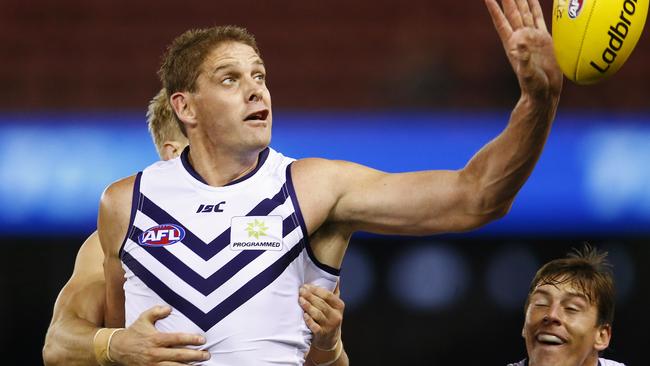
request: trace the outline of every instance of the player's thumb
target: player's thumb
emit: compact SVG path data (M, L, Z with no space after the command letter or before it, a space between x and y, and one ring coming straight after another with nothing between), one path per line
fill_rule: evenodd
M167 306L155 306L143 312L140 316L140 319L152 325L158 320L162 319L168 316L171 312L171 307Z
M522 42L521 42L511 49L510 52L514 60L513 65L516 69L515 71L521 76L526 76L527 73L529 73L531 66L531 52L528 45Z

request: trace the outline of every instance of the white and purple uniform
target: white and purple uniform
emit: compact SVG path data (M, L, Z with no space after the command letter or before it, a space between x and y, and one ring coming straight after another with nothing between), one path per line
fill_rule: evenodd
M171 315L157 322L156 326L160 331L197 333L205 335L207 342L203 348L211 352L212 358L200 365L302 365L310 343L311 333L304 323L302 310L298 304L298 290L303 283L311 283L333 290L338 279L338 270L319 263L313 256L291 178L290 165L293 160L267 147L261 154L255 170L223 187L208 186L189 164L187 148L179 158L153 164L136 176L130 227L120 252L126 279L124 286L126 326L130 325L142 312L155 305L168 304L173 308Z

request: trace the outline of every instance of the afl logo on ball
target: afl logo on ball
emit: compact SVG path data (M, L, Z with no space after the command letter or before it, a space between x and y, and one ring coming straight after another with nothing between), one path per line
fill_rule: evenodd
M571 19L575 19L579 14L582 8L583 8L583 4L584 0L570 0L570 3L568 9L568 14Z
M171 224L162 224L148 229L138 236L138 241L141 245L154 247L170 245L180 241L185 237L185 232L183 228L177 225Z

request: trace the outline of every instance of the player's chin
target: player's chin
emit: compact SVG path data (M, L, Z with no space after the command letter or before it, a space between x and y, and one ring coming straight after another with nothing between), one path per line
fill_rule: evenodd
M253 147L257 149L261 150L269 146L271 138L270 130L260 133L252 134L248 136L249 138L249 146Z
M532 352L530 356L531 361L534 361L535 366L564 366L569 358L567 354L557 349L549 349L544 347L540 347Z

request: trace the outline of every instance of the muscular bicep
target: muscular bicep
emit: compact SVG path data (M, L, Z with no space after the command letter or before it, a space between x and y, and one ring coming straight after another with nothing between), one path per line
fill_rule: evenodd
M97 327L101 327L104 321L105 289L103 266L103 255L96 231L85 241L78 251L72 276L62 289L55 302L52 320L47 332L43 352L44 364L89 365L94 364L94 355L88 341Z
M422 235L453 231L461 231L471 229L479 225L484 221L474 209L474 198L471 181L464 176L463 171L437 170L392 174L382 172L355 164L339 161L337 171L340 196L332 212L332 220L352 223L353 229L379 233L392 234Z
M72 276L64 286L59 294L55 303L52 322L52 326L71 318L83 319L99 326L103 324L104 298L104 292L105 286L103 268L103 254L97 233L95 232L81 245L76 258Z
M60 298L66 294L67 304L77 317L87 320L99 326L103 324L103 314L105 303L105 284L103 266L104 255L101 246L97 232L94 232L82 245L79 250L76 259L72 277L61 292Z

